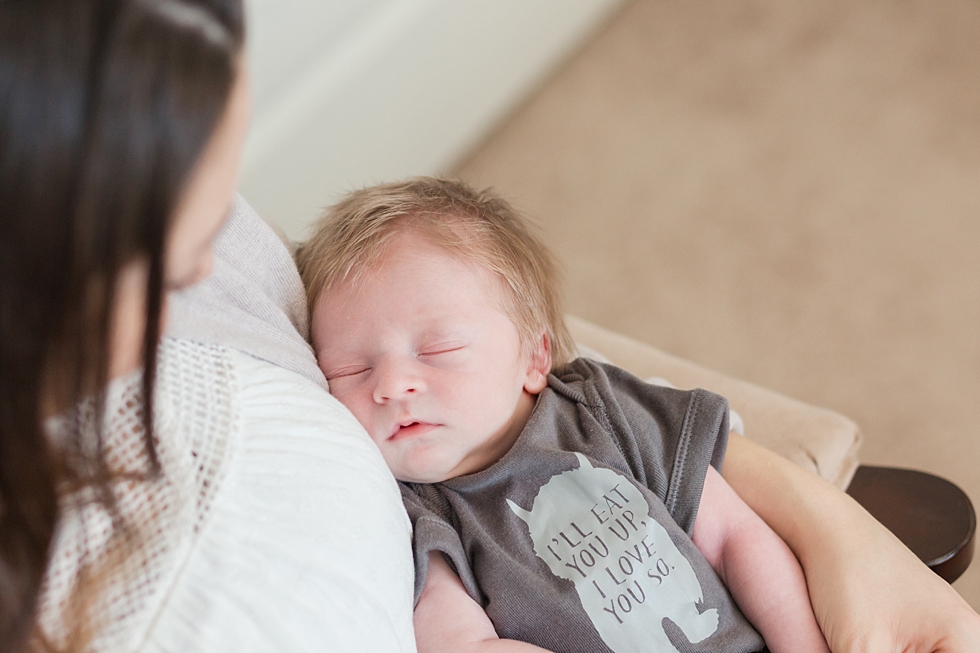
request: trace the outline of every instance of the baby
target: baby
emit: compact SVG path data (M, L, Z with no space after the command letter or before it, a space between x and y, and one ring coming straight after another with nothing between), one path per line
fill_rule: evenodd
M726 400L703 390L683 391L650 385L613 366L574 356L574 347L563 321L555 267L549 253L507 202L457 182L422 178L356 191L332 208L296 255L312 309L311 334L318 361L335 396L350 409L376 443L400 486L413 527L416 570L416 635L420 650L679 651L828 651L811 610L802 569L784 542L735 494L719 473L729 434Z

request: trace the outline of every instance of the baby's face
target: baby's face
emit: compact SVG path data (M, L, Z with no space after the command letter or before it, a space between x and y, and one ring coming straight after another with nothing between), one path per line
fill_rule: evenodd
M538 369L531 356L522 355L517 329L509 317L498 308L496 283L488 274L460 262L410 232L397 237L378 269L364 276L355 288L345 284L324 293L314 307L311 333L319 364L329 381L331 393L348 407L374 440L396 479L418 482L436 482L485 469L505 454L519 435L533 407L535 395L546 386L546 371Z

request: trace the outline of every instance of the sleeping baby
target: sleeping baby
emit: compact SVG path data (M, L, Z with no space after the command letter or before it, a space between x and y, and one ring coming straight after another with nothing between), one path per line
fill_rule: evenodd
M732 490L719 474L728 438L728 407L725 399L704 390L682 391L648 384L613 366L578 357L564 324L554 260L521 217L503 200L455 181L422 178L355 191L331 209L296 255L309 298L313 347L332 392L364 426L398 481L413 526L416 573L415 627L419 650L638 651L828 651L813 615L802 570L789 548Z

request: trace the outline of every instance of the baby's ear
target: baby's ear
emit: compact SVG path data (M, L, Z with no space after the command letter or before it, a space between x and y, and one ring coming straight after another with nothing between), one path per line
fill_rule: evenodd
M542 331L533 350L531 351L524 388L528 392L535 395L544 390L547 385L547 377L551 370L552 360L551 356L550 339L546 331Z

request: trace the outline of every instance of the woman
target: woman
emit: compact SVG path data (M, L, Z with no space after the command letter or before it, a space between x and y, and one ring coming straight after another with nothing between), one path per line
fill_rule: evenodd
M211 262L210 244L221 225L233 191L247 118L247 92L238 70L243 33L242 12L239 2L157 3L74 0L37 2L20 0L0 5L0 216L1 360L0 396L0 651L19 651L34 628L34 610L59 515L58 493L84 485L114 514L117 498L112 484L114 472L99 443L84 442L80 427L66 429L59 447L45 437L43 420L72 406L107 383L145 363L147 370L155 370L157 344L166 310L166 292L191 284L207 275ZM153 403L148 401L143 412L149 477L158 471L152 432ZM99 591L100 569L93 564L75 590L80 597ZM143 376L143 396L153 396L154 374ZM132 537L125 524L117 524L115 538Z
M137 589L146 577L126 573L167 529L167 501L155 503L145 489L194 482L172 463L181 432L164 416L154 421L154 389L159 341L169 292L201 280L211 267L211 243L231 200L247 111L247 93L241 68L242 12L239 0L1 0L0 5L0 469L0 651L108 648L107 642L147 643L123 631L107 638L120 607L102 599ZM745 441L733 439L724 472L734 487L791 545L804 565L818 618L834 651L978 651L980 617L842 494ZM219 578L245 577L237 593L220 584L206 586L184 566L167 563L154 578L166 576L170 587L199 592L198 598L223 594L256 622L263 619L245 590L290 567L286 554L255 552L254 563ZM296 609L264 621L254 649L343 648L337 641L300 641L287 621ZM151 641L159 649L208 649L204 639L193 635L218 621L212 609L180 615L188 640ZM142 408L137 425L127 421L125 434L100 406L116 406L118 384L141 391L125 395L124 408ZM276 586L317 587L328 594L336 579L315 573L290 576ZM352 592L343 598L382 627L389 614ZM167 596L154 604L153 624L165 622L172 610ZM181 542L184 547L212 534L195 526ZM132 498L145 496L151 510L131 512ZM315 622L318 610L341 609L338 604L306 604ZM119 441L127 446L133 465L119 464ZM308 392L314 411L330 398ZM279 539L302 539L303 528L279 534ZM246 457L227 458L231 476ZM294 457L283 463L282 476L293 476ZM242 522L252 516L233 510L230 517ZM102 536L71 539L77 531ZM274 399L289 405L289 393Z

